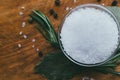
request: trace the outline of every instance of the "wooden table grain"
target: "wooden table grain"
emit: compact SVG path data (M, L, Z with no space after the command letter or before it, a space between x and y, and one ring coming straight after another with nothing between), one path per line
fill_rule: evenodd
M37 50L36 52L37 47L40 51L42 51L44 56L49 52L51 52L55 50L49 44L36 29L34 26L34 25L35 24L31 25L27 22L29 17L28 15L30 14L33 9L36 9L41 11L46 15L47 15L54 27L56 31L58 30L58 26L65 15L65 14L70 11L65 11L66 7L73 8L78 5L88 3L93 3L100 4L104 3L106 6L110 6L113 0L101 0L101 2L99 3L95 1L97 0L75 0L78 2L74 3L73 0L61 0L61 5L59 6L55 6L54 1L56 0L0 0L0 80L47 80L46 78L34 73L33 69L35 65L38 61L42 59L43 58L38 57ZM94 74L89 74L90 77L94 77L95 79L96 80L120 80L120 77L115 76L110 74L106 75L98 73L92 73ZM50 9L54 9L54 11L58 14L58 18L57 20L52 17L54 16L50 16L49 11ZM81 79L80 75L76 75L72 80L81 80ZM22 22L26 22L26 26L23 28L22 26L21 28ZM21 16L18 14L21 12L25 13ZM24 39L23 35L27 35L27 39ZM22 46L20 49L17 44L21 44ZM21 31L24 33L21 35L19 35L20 30ZM119 71L120 71L120 67L117 67L116 70ZM120 0L118 0L118 6L120 6ZM32 39L36 39L36 42L32 42ZM25 9L21 9L21 7L25 7ZM35 48L32 48L33 45L35 45Z

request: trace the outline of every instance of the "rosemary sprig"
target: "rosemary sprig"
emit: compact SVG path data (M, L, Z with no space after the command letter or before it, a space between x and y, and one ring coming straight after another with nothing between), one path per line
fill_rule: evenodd
M120 76L120 72L115 71L107 67L96 67L92 69L95 70L99 72L105 73L106 74L110 73L115 75Z
M47 17L42 13L36 10L33 10L32 14L30 14L31 20L30 18L30 22L33 22L33 20L37 22L39 25L34 27L38 28L36 29L39 30L46 40L49 41L50 44L55 47L59 48L59 43L58 42L57 35L52 25ZM118 72L114 70L120 63L118 65L118 62L120 62L120 48L119 48L116 53L116 55L112 57L109 61L102 65L94 67L89 68L91 69L99 72L105 73L109 73L120 76L120 72Z
M57 40L57 35L52 25L47 17L42 13L36 10L33 10L32 14L30 14L30 17L34 20L40 25L35 27L41 32L41 33L47 41L49 41L52 46L57 47L59 48L58 39Z

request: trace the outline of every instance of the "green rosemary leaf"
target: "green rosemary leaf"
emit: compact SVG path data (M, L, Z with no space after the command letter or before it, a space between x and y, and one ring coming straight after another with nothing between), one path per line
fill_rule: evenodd
M34 10L41 15L45 18L47 17L41 12L37 10Z
M113 63L114 63L118 60L120 59L120 53L117 54L111 58L110 62Z
M35 14L45 21L44 17L45 19L45 17L42 13L38 13L38 11L34 10L33 11L34 15Z
M47 26L45 22L40 18L39 18L36 16L31 14L30 16L37 22L39 23L44 30L47 30ZM43 26L44 26L44 27L43 28Z
M54 29L51 24L48 18L47 19L47 15L46 17L42 12L36 10L36 12L38 12L42 17L43 18L44 16L45 19L44 20L50 25L53 30L54 30ZM34 12L35 12L35 11L34 10Z
M46 34L46 32L39 28L41 27L37 26L35 27L39 30L37 31L40 31L43 36L52 46L57 47L59 45L53 41L52 42L48 36L48 34Z
M55 31L50 22L48 18L46 16L46 19L51 26L51 27L53 31L54 34L55 32L55 35L53 36L57 36L56 32ZM57 38L56 39L58 42Z
M105 73L109 73L120 76L120 72L117 72L113 70L107 69L109 68L101 67L97 67L93 69L100 72L107 74Z
M41 30L39 26L36 26L36 27L41 33L45 39L49 41L49 37L48 36L45 32L44 30L43 32L42 28Z
M53 34L51 34L51 31L49 31L45 21L40 18L38 18L38 17L34 15L30 15L33 19L37 21L41 26L39 27L42 27L44 29L48 36L53 36ZM51 39L55 39L53 38L48 38Z
M47 30L47 26L45 22L41 19L36 16L32 15L30 15L34 20L38 22L41 26L38 27L37 25L37 29L39 29L39 31L43 34L45 31L46 32L46 36L48 36L49 38L47 40L51 38L49 37L50 35L49 36L50 32ZM40 31L40 29L42 28L44 29ZM44 32L42 32L43 30ZM44 36L45 35L43 35L43 36ZM41 28L40 28L40 27L41 27Z
M55 33L55 32L51 24L50 23L50 22L46 16L40 12L38 11L34 11L36 15L37 14L37 17L38 16L45 21L45 23L46 23L49 30L49 32L47 29L48 33L52 36L50 37L54 37L50 39L52 40L50 41L56 41L56 35L54 35ZM54 34L51 34L51 32L54 33ZM37 13L36 12L37 12L39 13ZM43 19L43 18L44 18L45 19Z
M35 16L37 16L43 20L46 24L47 25L47 29L50 29L50 25L48 23L45 18L47 17L43 16L43 14L41 13L36 12L38 11L33 10L33 13L37 15Z
M42 34L45 38L47 40L52 44L52 46L59 48L58 39L57 40L57 35L52 25L47 17L42 13L38 11L34 10L33 11L33 12L30 16L37 22L41 25L39 29L38 25L37 28ZM42 28L43 28L43 30L39 30Z
M104 67L116 67L118 65L114 64L111 64L113 63L109 64L111 63L102 65L100 66Z
M46 16L46 19L48 23L51 27L51 32L52 30L55 34L56 35L55 31L48 18Z

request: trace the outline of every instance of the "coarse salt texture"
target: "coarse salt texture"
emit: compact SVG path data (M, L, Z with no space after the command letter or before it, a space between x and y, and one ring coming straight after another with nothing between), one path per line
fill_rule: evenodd
M27 35L23 35L24 39L27 39L28 38Z
M26 7L22 6L21 9L24 10L25 8Z
M76 0L72 0L74 1L75 4L76 2Z
M23 12L19 12L19 14L21 17L24 13Z
M25 27L26 26L26 22L22 22L22 27Z
M24 33L21 31L20 30L19 35L22 35Z
M119 34L118 30L117 25L113 18L107 13L103 11L93 8L84 8L86 9L81 8L73 12L68 16L66 18L62 27L61 34L60 32L61 39L60 39L63 46L64 50L70 57L78 62L86 64L94 64L102 62L108 59L113 53L116 48L117 48L118 44L118 36L119 38L118 32Z
M21 48L23 46L20 44L18 44L18 47Z
M68 7L66 7L67 12L70 8Z
M37 48L36 51L39 51L39 48Z
M32 45L32 48L35 48L35 45Z
M36 40L37 39L32 39L32 42L35 42Z

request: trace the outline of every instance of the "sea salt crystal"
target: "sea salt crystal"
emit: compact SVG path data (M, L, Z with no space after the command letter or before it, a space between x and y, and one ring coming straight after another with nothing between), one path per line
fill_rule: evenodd
M21 17L24 13L23 12L19 12L19 14Z
M24 10L25 8L26 7L22 6L21 9Z
M103 6L106 4L102 3Z
M26 22L22 22L22 27L25 27L26 26Z
M66 7L67 12L70 8L68 7Z
M32 45L32 48L35 48L35 45Z
M20 44L18 44L18 47L21 48L23 46Z
M73 12L68 16L66 18L62 27L61 33L60 33L62 45L63 45L64 51L73 59L81 63L90 64L94 64L102 62L109 58L113 53L116 48L117 48L118 44L118 40L119 34L118 36L119 31L118 30L117 25L113 18L107 13L94 8L84 8L86 9L81 8Z
M69 9L72 10L72 8Z
M75 4L76 2L76 0L72 0L74 1Z
M22 35L24 33L21 31L20 30L19 35Z
M23 35L24 39L27 39L27 35Z
M37 48L36 51L39 51L39 48Z
M35 42L36 40L37 39L32 39L32 42Z

